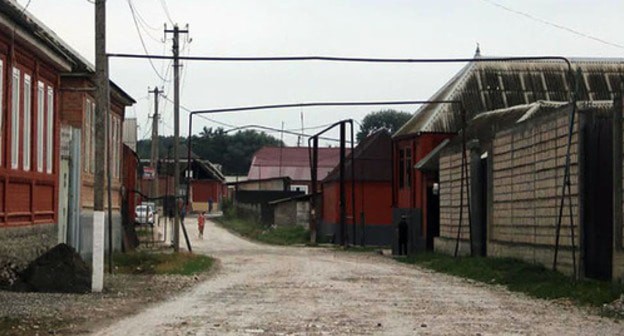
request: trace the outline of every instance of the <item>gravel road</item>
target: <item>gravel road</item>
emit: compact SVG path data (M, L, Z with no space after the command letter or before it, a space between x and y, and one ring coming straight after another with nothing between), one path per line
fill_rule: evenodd
M610 319L598 317L578 308L530 298L493 286L478 284L465 280L397 263L385 257L368 254L339 252L321 249L265 246L244 240L207 221L205 241L193 241L197 253L207 253L220 259L222 267L217 274L185 293L169 301L157 305L99 331L94 335L416 335L500 335L609 335L624 334L624 326Z

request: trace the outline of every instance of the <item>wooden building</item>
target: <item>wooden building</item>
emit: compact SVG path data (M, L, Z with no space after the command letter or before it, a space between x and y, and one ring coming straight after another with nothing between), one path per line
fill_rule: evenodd
M384 246L392 245L395 230L392 226L392 172L391 150L392 142L390 135L387 130L381 129L370 135L354 148L355 178L351 175L352 167L351 154L346 158L344 187L346 204L346 218L345 229L351 243ZM322 182L322 218L318 228L320 237L332 237L335 242L341 242L340 209L340 190L339 169L337 166ZM351 191L353 186L355 187L354 198ZM352 226L355 218L356 227ZM355 214L352 208L355 203Z

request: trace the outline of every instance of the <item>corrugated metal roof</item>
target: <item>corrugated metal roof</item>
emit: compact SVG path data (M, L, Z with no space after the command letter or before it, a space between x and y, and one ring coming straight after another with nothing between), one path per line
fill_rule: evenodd
M562 102L539 101L534 103L515 106L508 108L485 112L478 115L468 122L467 127L454 137L446 147L447 148L458 147L461 143L461 132L466 132L466 138L468 142L475 139L481 142L487 142L497 133L537 117L541 117L549 114L556 113L569 112L571 104ZM612 101L579 101L577 104L577 111L582 112L587 110L610 109L613 105Z
M380 129L370 135L361 142L358 145L354 150L356 181L391 181L392 176L391 147L391 137L389 133L386 129ZM336 166L329 174L323 182L337 181L339 178L339 167ZM351 155L348 155L345 163L345 180L351 180Z
M248 179L263 179L277 177L288 176L294 181L311 181L310 168L309 152L307 147L263 147L255 153L248 173ZM320 181L338 164L339 160L340 152L339 148L319 148L318 155L318 177ZM347 149L347 154L351 151Z
M525 105L541 100L565 102L569 100L570 91L567 66L564 62L548 61L511 61L507 62L474 62L468 64L429 99L432 100L460 100L466 111L468 120L480 113L520 105ZM580 68L582 75L578 100L593 101L613 99L620 83L624 78L624 59L616 58L579 58L571 59L574 68ZM461 127L460 105L456 104L427 104L422 106L406 124L394 134L394 137L422 132L443 132L450 133L457 132Z

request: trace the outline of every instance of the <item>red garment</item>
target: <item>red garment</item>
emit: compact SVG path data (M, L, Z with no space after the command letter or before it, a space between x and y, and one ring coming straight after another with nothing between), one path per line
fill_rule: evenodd
M203 215L199 215L198 218L198 228L201 234L202 233L203 233L205 223L205 219Z

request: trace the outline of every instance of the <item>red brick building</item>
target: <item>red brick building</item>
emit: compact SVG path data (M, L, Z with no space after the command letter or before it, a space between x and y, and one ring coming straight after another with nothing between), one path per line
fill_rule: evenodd
M60 242L68 242L79 250L88 251L91 243L90 232L85 219L92 220L83 210L92 205L92 193L89 189L89 173L82 165L89 151L82 143L91 138L86 132L88 110L92 107L93 86L90 80L95 68L42 23L12 0L0 0L0 195L0 252L0 266L12 264L19 268L42 252ZM119 191L121 172L121 124L125 107L135 102L118 87L111 84L112 106L110 144L113 165L111 171L116 189L113 193L119 214Z

